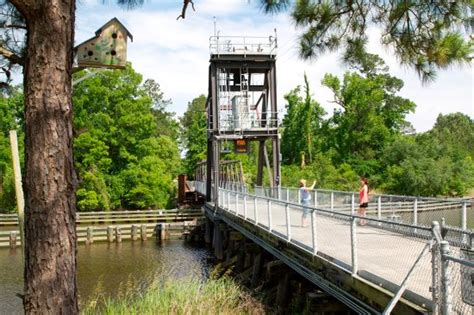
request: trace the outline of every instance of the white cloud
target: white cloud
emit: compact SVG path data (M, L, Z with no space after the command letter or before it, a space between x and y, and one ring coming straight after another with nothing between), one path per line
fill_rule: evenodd
M171 110L181 114L185 111L187 103L200 94L207 94L209 56L208 47L209 36L213 34L213 15L217 16L217 25L221 35L240 35L263 36L273 35L273 29L277 27L279 47L277 62L277 76L279 108L284 109L283 95L303 82L303 73L307 73L314 96L330 114L335 106L330 101L334 98L329 90L320 84L322 78L325 73L343 74L345 70L339 61L339 55L335 54L323 56L314 62L303 62L297 58L297 34L287 14L282 14L275 16L256 15L257 10L253 4L248 5L246 0L229 0L223 5L221 0L204 0L196 3L196 13L189 9L185 20L175 20L180 13L182 1L165 2L165 8L145 3L143 8L130 11L122 10L113 5L95 5L93 0L82 0L87 4L79 6L77 20L76 43L91 37L94 31L111 18L115 16L122 21L134 36L134 42L129 45L129 59L137 71L143 74L145 78L153 78L160 84L166 96L173 99ZM400 94L412 100L418 105L415 113L408 117L418 131L424 131L431 128L438 114L458 111L473 116L473 73L471 69L452 69L440 73L435 83L423 87L414 70L402 68L389 50L382 48L379 43L376 29L369 32L373 39L369 45L369 49L380 54L389 64L392 75L398 76L406 82Z

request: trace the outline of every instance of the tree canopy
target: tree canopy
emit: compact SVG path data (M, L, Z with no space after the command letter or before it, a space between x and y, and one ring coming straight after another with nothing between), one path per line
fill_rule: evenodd
M365 52L369 29L373 27L378 28L381 32L380 38L383 45L391 48L402 64L407 65L415 69L423 81L434 80L437 69L443 69L456 64L467 64L472 61L473 41L470 35L473 24L474 3L470 0L452 1L448 0L434 1L392 1L370 0L332 1L300 0L294 2L293 7L289 0L266 1L264 8L266 12L273 12L290 8L292 19L296 26L302 30L299 40L299 48L300 56L305 59L316 58L327 51L336 52L339 48L343 48L343 59L348 61L352 58L361 56Z
M174 203L175 185L173 181L180 171L180 160L176 137L178 132L177 124L172 115L166 111L166 104L170 102L165 100L158 84L152 81L146 81L142 85L142 77L129 66L124 70L104 71L79 83L75 88L73 97L75 113L74 124L77 134L74 141L76 168L79 174L80 182L77 192L79 210L106 210L118 208L131 208L140 209L152 207L159 208L170 206Z

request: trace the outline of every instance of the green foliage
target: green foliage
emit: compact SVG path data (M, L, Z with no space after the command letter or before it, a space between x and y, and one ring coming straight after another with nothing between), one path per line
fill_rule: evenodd
M73 100L75 113L74 120L76 135L74 142L75 162L80 181L77 193L78 208L82 211L128 208L140 209L149 208L160 208L172 206L175 193L174 179L180 171L181 166L176 139L178 131L177 124L171 113L166 112L166 105L170 102L164 99L158 85L153 81L147 81L142 85L142 77L129 66L125 70L105 71L81 82L75 87Z
M402 81L388 74L388 68L382 59L375 55L361 53L358 57L351 60L351 67L357 71L345 73L343 80L332 74L326 74L322 83L333 91L336 104L341 107L335 109L332 117L324 118L324 112L316 110L319 105L306 94L306 98L301 97L300 86L286 95L287 111L282 123L283 131L281 149L283 157L282 178L284 186L297 186L299 179L317 180L317 187L332 189L349 190L357 189L359 176L369 177L370 187L390 193L410 195L437 196L464 196L474 185L474 121L466 115L459 113L439 116L432 130L415 136L402 134L409 125L404 117L416 107L414 103L397 95L398 91L404 86ZM308 129L312 140L308 146ZM310 90L306 80L306 91ZM308 128L307 119L311 121Z
M296 25L304 30L300 38L300 55L305 59L314 58L328 51L335 51L342 47L344 48L344 57L346 61L363 55L366 49L367 35L368 28L373 25L382 29L381 39L383 44L394 49L395 54L404 65L408 65L416 69L424 82L435 78L437 69L443 69L455 64L469 64L472 57L473 41L464 35L470 32L472 24L472 14L474 7L472 0L454 1L384 1L368 0L346 1L324 1L302 0L295 2L292 14L292 18Z
M378 158L386 145L391 143L406 125L405 116L414 110L416 104L395 94L403 87L403 83L400 79L390 76L387 72L388 68L378 56L366 54L363 64L354 64L354 68L362 72L346 72L342 82L334 75L326 74L323 80L323 85L327 86L334 93L335 103L341 107L336 108L332 116L327 122L327 131L328 137L325 143L325 150L333 149L335 153L334 158L335 164L346 163L351 164L359 175L366 176L380 172L380 164Z
M20 155L20 163L22 164L24 159L23 150L24 145L23 114L23 94L21 90L17 88L11 88L8 94L0 95L0 212L13 212L16 208L16 202L14 180L13 167L11 157L11 147L9 137L9 130L17 130L19 151Z
M309 82L305 74L304 98L301 94L301 88L297 87L285 96L287 102L286 107L287 113L283 119L281 127L283 128L281 150L284 157L283 162L288 164L297 163L304 165L312 162L313 155L320 150L321 145L320 140L322 125L322 117L326 114L322 107L312 98L310 91Z
M442 195L453 196L464 196L474 185L474 162L472 156L473 152L472 145L474 137L474 122L468 116L458 113L444 116L440 115L433 129L423 134L401 137L387 147L383 155L386 166L386 181L382 187L388 191L404 194L432 196Z
M326 154L319 153L315 155L312 163L303 168L298 165L282 165L282 185L285 186L294 187L298 185L300 179L306 179L310 184L314 180L317 182L315 188L342 190L357 190L359 177L349 164L343 163L337 168L333 163L329 155Z
M187 109L180 121L181 125L181 132L180 136L181 144L185 152L186 156L184 164L186 173L191 176L193 175L196 168L197 163L206 160L207 148L207 138L206 107L206 96L201 95L188 103Z

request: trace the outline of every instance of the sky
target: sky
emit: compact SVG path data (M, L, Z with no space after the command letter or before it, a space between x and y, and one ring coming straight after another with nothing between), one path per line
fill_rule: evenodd
M135 70L143 75L144 79L153 79L160 85L165 97L171 99L172 103L166 110L182 115L193 98L208 92L209 38L214 32L214 18L221 36L272 36L276 28L278 40L277 65L277 76L278 108L283 112L278 116L283 117L285 104L284 95L297 86L303 84L304 72L308 77L313 96L330 114L334 110L333 95L329 89L320 85L324 74L331 73L341 77L348 69L340 62L340 54L336 53L327 54L313 61L304 61L298 58L297 41L301 30L295 28L287 12L276 15L265 15L259 8L255 0L194 0L196 12L189 6L185 19L175 20L181 12L183 0L147 0L141 7L131 10L120 8L114 0L79 0L77 5L75 45L94 36L95 31L112 18L116 16L133 35L133 42L128 44L128 59ZM455 67L439 72L436 81L424 86L413 69L401 66L390 50L381 46L378 29L372 28L369 32L369 52L379 54L386 62L390 68L390 73L404 81L405 85L399 94L417 104L415 112L407 116L407 120L412 123L417 132L424 132L432 128L439 114L462 112L474 119L474 68L470 67Z

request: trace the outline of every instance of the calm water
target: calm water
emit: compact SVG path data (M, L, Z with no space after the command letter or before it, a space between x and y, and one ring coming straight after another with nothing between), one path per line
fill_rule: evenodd
M207 262L211 255L205 248L193 247L181 241L169 241L160 245L155 244L154 240L149 240L145 242L124 242L120 244L96 243L91 246L79 245L78 252L78 287L81 304L86 304L90 299L94 299L99 293L106 296L119 296L128 289L143 290L155 279L159 279L168 276L175 278L190 277L203 278L207 277L210 266ZM15 295L22 292L23 284L23 277L21 265L21 250L0 249L0 314L23 314L21 300Z

